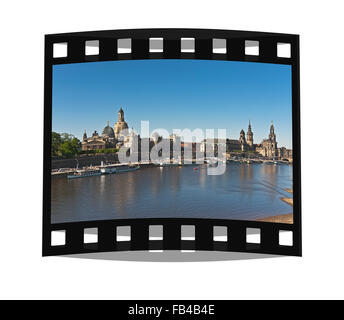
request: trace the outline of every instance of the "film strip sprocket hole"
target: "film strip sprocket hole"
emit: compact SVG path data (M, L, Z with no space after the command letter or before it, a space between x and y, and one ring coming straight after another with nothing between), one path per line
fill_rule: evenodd
M173 39L165 38L161 35L144 39L127 38L109 39L98 39L82 40L81 38L77 44L74 39L70 40L66 34L64 40L56 40L59 42L53 42L52 50L49 52L54 64L91 61L96 61L130 59L182 58L232 60L255 61L276 63L283 64L290 64L293 52L296 54L296 50L292 50L292 39L287 36L281 41L271 36L267 39L263 38L255 41L252 36L248 39L226 38L195 39L194 37L181 37L177 39Z
M156 251L173 250L189 251L200 250L230 251L301 256L301 202L300 157L300 113L299 80L299 39L298 35L257 32L197 29L134 29L125 30L100 31L45 35L45 101L44 124L44 183L43 216L43 256L54 255L113 251L142 250ZM52 69L54 65L103 61L130 60L140 60L144 59L190 59L236 61L291 65L292 90L293 208L293 224L268 222L224 219L164 218L123 219L51 223L51 168L52 94Z
M293 226L288 226L281 224L264 223L263 225L248 220L245 227L238 221L228 221L225 225L223 221L192 219L187 219L182 223L177 219L131 219L126 221L106 221L63 224L57 224L52 226L50 241L50 246L55 252L66 253L73 253L77 252L84 253L110 251L147 250L152 251L175 250L187 251L204 250L273 253L277 250L282 254L293 255L298 240L293 230Z

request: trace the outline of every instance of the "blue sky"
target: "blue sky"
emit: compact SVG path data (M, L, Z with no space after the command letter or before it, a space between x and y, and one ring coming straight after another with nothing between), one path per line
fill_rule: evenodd
M227 129L227 137L238 139L241 128L246 131L250 119L254 136L254 143L260 143L263 138L267 138L271 121L273 120L279 146L292 147L292 119L291 66L248 62L198 60L137 60L130 61L95 62L79 64L57 65L53 66L53 131L70 133L81 139L85 128L89 136L95 129L101 133L108 119L112 127L117 119L117 112L122 106L129 126L139 133L141 120L150 120L150 129L165 128L171 133L173 129L218 128Z

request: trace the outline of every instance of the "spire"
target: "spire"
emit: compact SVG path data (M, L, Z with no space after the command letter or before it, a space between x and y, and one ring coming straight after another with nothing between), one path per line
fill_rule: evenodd
M107 120L107 126L109 126L109 120Z
M274 128L273 121L271 121L270 132L270 133L274 133Z
M250 147L253 147L253 132L252 132L250 120L249 121L249 122L247 134L247 142Z
M248 132L249 133L251 133L251 124L249 119Z
M270 131L269 138L271 140L276 140L276 135L275 135L273 122L271 121Z

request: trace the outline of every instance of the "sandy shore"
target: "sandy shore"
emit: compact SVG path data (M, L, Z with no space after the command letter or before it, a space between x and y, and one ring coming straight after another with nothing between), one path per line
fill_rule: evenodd
M259 221L265 222L282 223L293 224L293 213L288 213L290 214L285 214L272 216L256 220Z
M293 206L293 198L281 198L281 200L290 205Z
M257 221L269 222L280 223L284 223L293 224L293 213L288 213L290 214L284 214L272 216L260 219L257 219ZM284 197L280 199L291 206L293 206L293 198L290 198ZM294 190L290 189L286 189L284 190L292 194Z

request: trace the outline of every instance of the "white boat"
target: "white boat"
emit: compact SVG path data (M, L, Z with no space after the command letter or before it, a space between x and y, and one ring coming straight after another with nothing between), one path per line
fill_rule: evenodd
M78 170L71 175L67 175L67 178L70 179L81 178L95 176L100 176L102 173L98 170Z
M135 171L141 168L139 167L141 166L129 164L128 165L120 164L114 164L104 165L103 162L101 166L99 166L99 167L101 174L109 174L125 172L134 171Z
M162 167L172 167L179 166L179 163L177 162L172 162L172 163L169 161L163 161L159 163L159 166Z
M213 158L209 158L205 159L206 164L210 167L217 167L219 162L219 159L215 157Z

